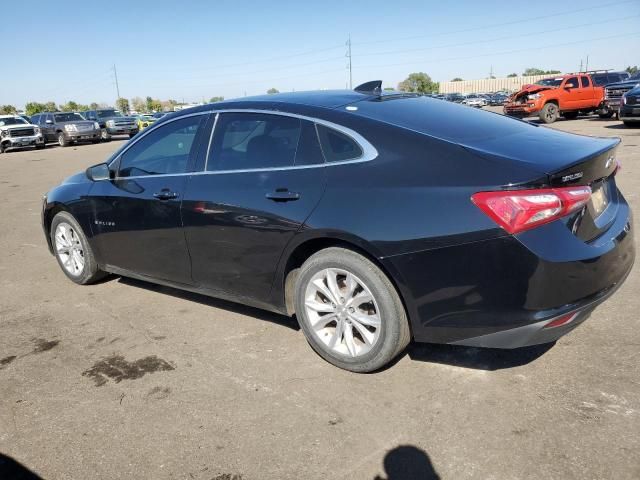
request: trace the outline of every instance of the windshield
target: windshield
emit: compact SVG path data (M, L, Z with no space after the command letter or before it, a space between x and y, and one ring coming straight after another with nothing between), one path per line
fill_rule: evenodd
M21 118L17 117L10 117L6 118L0 118L0 126L15 125L27 124L27 122Z
M115 110L101 110L96 112L98 118L102 118L117 117L121 116L119 112Z
M535 83L536 85L557 87L561 85L563 78L549 78L547 79L542 79Z
M75 121L83 121L84 119L79 115L75 113L64 113L60 114L55 114L54 116L56 124L57 123Z

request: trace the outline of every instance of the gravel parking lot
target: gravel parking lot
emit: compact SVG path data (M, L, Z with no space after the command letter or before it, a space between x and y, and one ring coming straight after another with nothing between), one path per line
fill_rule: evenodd
M376 374L356 375L325 364L307 345L294 320L231 303L114 276L94 286L80 287L68 281L47 249L40 225L41 195L65 177L99 162L122 142L102 144L0 154L0 285L0 466L14 460L45 479L195 479L199 480L344 479L635 479L640 478L640 281L637 266L617 294L596 310L589 321L554 345L509 351L413 344L394 366ZM640 221L640 129L623 128L620 122L593 117L554 123L552 128L590 135L621 137L619 185Z

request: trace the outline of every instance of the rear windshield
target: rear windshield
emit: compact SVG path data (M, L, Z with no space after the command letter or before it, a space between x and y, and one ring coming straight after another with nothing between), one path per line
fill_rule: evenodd
M62 122L77 121L82 121L85 119L79 115L75 113L63 113L61 114L55 114L54 118L56 123Z
M543 79L536 82L535 84L543 86L551 86L556 87L560 86L563 80L562 76L559 78L555 78Z
M466 143L467 141L500 137L519 133L535 127L525 122L517 121L499 114L490 114L485 111L473 109L450 102L444 102L425 97L399 98L382 101L371 100L358 102L358 110L355 114L403 127L438 138L459 143Z

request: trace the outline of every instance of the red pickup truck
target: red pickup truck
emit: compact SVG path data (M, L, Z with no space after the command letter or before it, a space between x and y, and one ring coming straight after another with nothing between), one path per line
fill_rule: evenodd
M504 113L511 116L524 117L537 114L543 123L552 123L562 116L567 119L575 119L580 111L584 113L603 109L604 87L595 85L591 74L579 73L559 76L540 80L534 84L524 85L521 90L512 95L504 106ZM600 112L606 116L607 112Z

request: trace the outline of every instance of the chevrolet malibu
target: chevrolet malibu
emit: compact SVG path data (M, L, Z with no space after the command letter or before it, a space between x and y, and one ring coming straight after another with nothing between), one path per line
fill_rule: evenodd
M218 297L296 317L309 344L322 357L340 368L361 372L379 370L404 350L409 341L506 348L553 342L580 324L625 281L635 256L630 208L616 185L618 139L578 136L446 102L395 92L381 92L380 82L371 82L351 91L278 94L200 106L160 119L101 163L64 181L45 196L41 218L48 245L65 275L76 284L89 284L110 273Z

